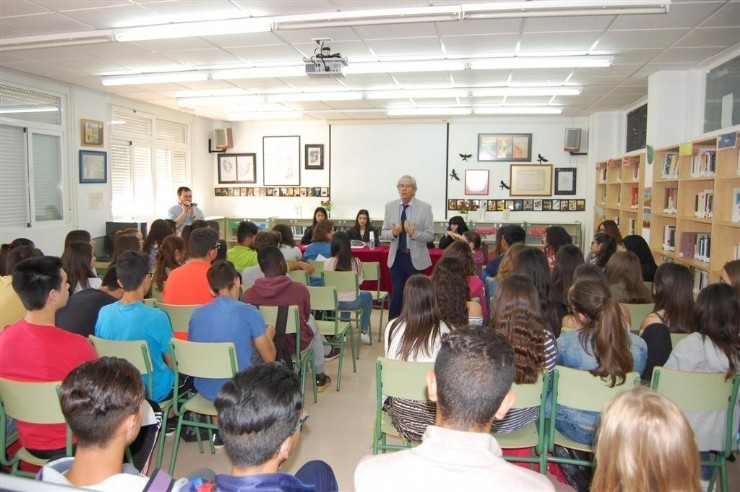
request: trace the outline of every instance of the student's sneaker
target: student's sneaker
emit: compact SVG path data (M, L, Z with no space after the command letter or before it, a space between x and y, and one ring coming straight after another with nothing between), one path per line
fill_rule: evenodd
M340 354L340 349L336 347L333 347L329 353L325 357L325 361L329 361L334 360L338 358Z
M362 343L367 345L371 345L372 343L372 341L371 341L368 333L364 332L362 332L360 336Z
M169 437L174 435L176 431L177 425L178 420L177 417L171 417L173 418L168 418L167 423L165 430L165 437Z
M217 430L213 435L213 443L215 448L218 449L223 448L224 444L219 432Z
M316 376L317 391L322 392L331 386L332 381L331 378L323 373Z

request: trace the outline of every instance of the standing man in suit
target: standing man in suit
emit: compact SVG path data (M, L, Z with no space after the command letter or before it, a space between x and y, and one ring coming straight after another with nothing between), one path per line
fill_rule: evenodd
M400 199L392 201L386 204L384 221L382 231L382 238L391 241L388 263L392 285L392 293L390 306L389 319L397 317L401 311L404 287L406 280L414 274L421 273L432 265L431 260L427 247L427 242L433 241L434 234L433 219L431 206L427 203L414 198L417 188L416 181L412 176L404 175L398 180L397 187Z

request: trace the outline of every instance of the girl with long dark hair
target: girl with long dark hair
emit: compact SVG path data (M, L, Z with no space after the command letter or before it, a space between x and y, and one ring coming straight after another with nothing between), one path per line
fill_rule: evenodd
M307 245L311 243L313 240L314 229L316 228L317 224L328 219L328 213L324 207L318 207L314 210L312 221L312 225L305 230L301 240L301 244Z
M402 310L398 318L391 320L385 330L385 354L387 358L411 362L433 362L440 348L442 336L452 330L443 320L437 303L435 290L431 280L422 274L412 275L407 281L404 290ZM418 401L393 398L390 403L392 423L400 434L409 440L420 440L428 425L434 425L436 406L432 401Z
M618 251L611 256L607 263L604 271L608 281L610 290L614 299L621 303L628 303L643 304L651 302L650 295L642 279L642 272L639 258L634 253L627 251Z
M171 271L182 265L186 258L185 251L185 243L183 239L175 235L170 235L165 238L157 251L156 268L154 275L154 281L160 292L163 292L165 283Z
M370 243L370 234L372 231L374 238L374 245L380 245L378 232L373 228L369 217L369 213L366 209L362 209L357 212L355 223L352 228L348 231L351 240L358 240L366 243Z
M529 247L524 247L515 257L513 273L523 274L532 280L537 291L540 305L539 313L542 319L543 327L550 332L556 337L560 335L561 324L557 314L557 296L553 289L550 278L550 272L546 258L543 252L537 248Z
M446 234L439 239L439 249L445 249L455 241L458 240L463 239L463 234L469 230L462 216L454 216L449 219Z
M149 259L149 266L152 267L156 265L156 258L157 250L161 244L164 238L172 234L172 230L170 225L166 220L158 219L152 222L142 248L143 252L147 254Z
M438 261L434 268L431 278L435 288L438 305L443 318L449 324L457 328L461 328L470 324L482 325L484 320L480 303L472 301L469 293L467 277L462 263L457 257L445 256Z
M102 284L102 280L93 274L93 267L95 259L92 246L89 243L77 242L70 245L65 251L62 256L62 266L68 276L69 290L70 295L85 289L92 288L98 288Z
M469 294L471 299L477 298L481 306L483 316L486 320L488 316L488 306L486 300L486 295L485 288L481 279L475 273L475 265L472 258L472 254L469 244L464 240L458 240L450 244L443 256L451 256L459 259L463 266L463 270L467 276Z

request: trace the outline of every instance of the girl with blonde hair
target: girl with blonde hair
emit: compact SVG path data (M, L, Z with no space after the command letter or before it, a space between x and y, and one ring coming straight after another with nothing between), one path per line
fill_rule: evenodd
M596 467L591 488L592 492L652 491L657 492L697 492L701 490L699 457L695 436L681 410L669 399L644 387L636 387L612 399L606 406L601 419L596 440Z

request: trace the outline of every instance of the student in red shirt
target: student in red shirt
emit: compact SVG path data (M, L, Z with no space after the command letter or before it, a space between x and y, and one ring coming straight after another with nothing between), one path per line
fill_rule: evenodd
M0 332L0 377L17 381L49 382L63 380L69 372L82 363L97 358L95 351L86 338L63 330L55 326L56 311L66 305L69 294L69 285L60 258L44 256L24 260L17 265L12 275L12 285L27 311L24 318ZM48 458L64 452L66 444L66 426L62 424L33 424L17 421L20 444L40 458Z

